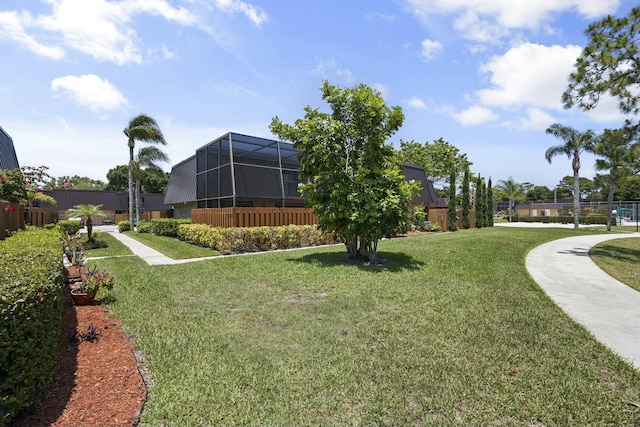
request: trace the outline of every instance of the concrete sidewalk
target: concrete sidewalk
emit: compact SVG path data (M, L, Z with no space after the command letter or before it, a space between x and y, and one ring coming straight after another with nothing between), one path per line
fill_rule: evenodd
M170 265L201 261L214 258L219 258L219 256L205 257L200 258L180 259L179 260L173 259L126 235L119 232L116 225L107 225L105 226L98 226L94 227L94 231L108 233L131 249L134 255L138 256L148 264L151 265Z
M621 238L640 237L640 232L630 234L608 234L571 237L549 242L535 248L527 255L526 266L532 277L554 302L574 320L585 327L602 343L640 370L640 293L610 276L599 268L589 257L589 250L598 243L608 240Z

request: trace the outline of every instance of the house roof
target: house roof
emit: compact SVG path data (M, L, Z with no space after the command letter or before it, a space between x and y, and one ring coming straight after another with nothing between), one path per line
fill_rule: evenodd
M19 168L19 165L13 142L11 137L0 125L0 168L5 169L12 169Z
M179 203L187 203L196 201L196 156L194 155L172 167L167 186L167 191L164 200L165 205L171 205Z
M433 186L433 182L427 179L426 174L423 168L412 164L407 163L403 165L403 174L406 180L414 180L422 184L422 188L419 193L419 194L413 201L414 204L420 204L425 206L429 205L432 207L443 206L447 206L446 202L438 197Z

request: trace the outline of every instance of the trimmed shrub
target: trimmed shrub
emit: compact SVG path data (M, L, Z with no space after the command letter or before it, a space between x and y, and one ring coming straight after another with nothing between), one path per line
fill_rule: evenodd
M2 260L0 264L0 425L8 424L11 419L37 402L51 379L57 359L57 352L60 335L61 318L63 303L63 269L59 230L50 230L27 228L0 243L0 256Z
M136 231L139 233L152 233L153 229L151 221L141 220L143 221L138 221L136 225Z
M161 236L165 236L177 238L178 236L178 229L179 225L184 224L189 224L191 221L187 219L159 218L151 220L151 232L156 235Z
M224 253L230 253L251 252L311 246L333 243L334 241L331 235L321 231L315 226L306 225L302 226L291 225L278 227L226 228L213 228L203 224L180 224L178 230L178 238L192 244L214 249Z
M120 221L118 224L118 230L120 233L133 230L132 229L131 222L127 220L123 220L125 221Z
M58 223L58 227L63 231L64 231L69 235L73 235L77 233L80 229L81 227L80 221L68 220L60 220Z

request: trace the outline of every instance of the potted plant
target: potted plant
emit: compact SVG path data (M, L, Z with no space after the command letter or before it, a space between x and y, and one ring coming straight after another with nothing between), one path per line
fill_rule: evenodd
M78 232L73 235L69 235L65 230L60 230L61 237L62 241L64 261L63 263L65 267L66 279L68 283L80 281L85 262L84 255L84 248L80 240L82 235Z
M97 293L101 289L112 289L115 282L115 276L111 274L105 269L98 269L98 267L94 265L93 269L89 269L86 273L84 273L81 281L72 283L71 288L71 294L76 305L86 305L93 301Z

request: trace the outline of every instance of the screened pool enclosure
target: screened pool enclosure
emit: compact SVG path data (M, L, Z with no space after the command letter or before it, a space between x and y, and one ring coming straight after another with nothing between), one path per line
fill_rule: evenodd
M196 153L196 200L198 208L251 207L304 207L304 200L298 190L298 174L299 164L296 157L298 153L290 143L233 133L228 133L198 149Z

